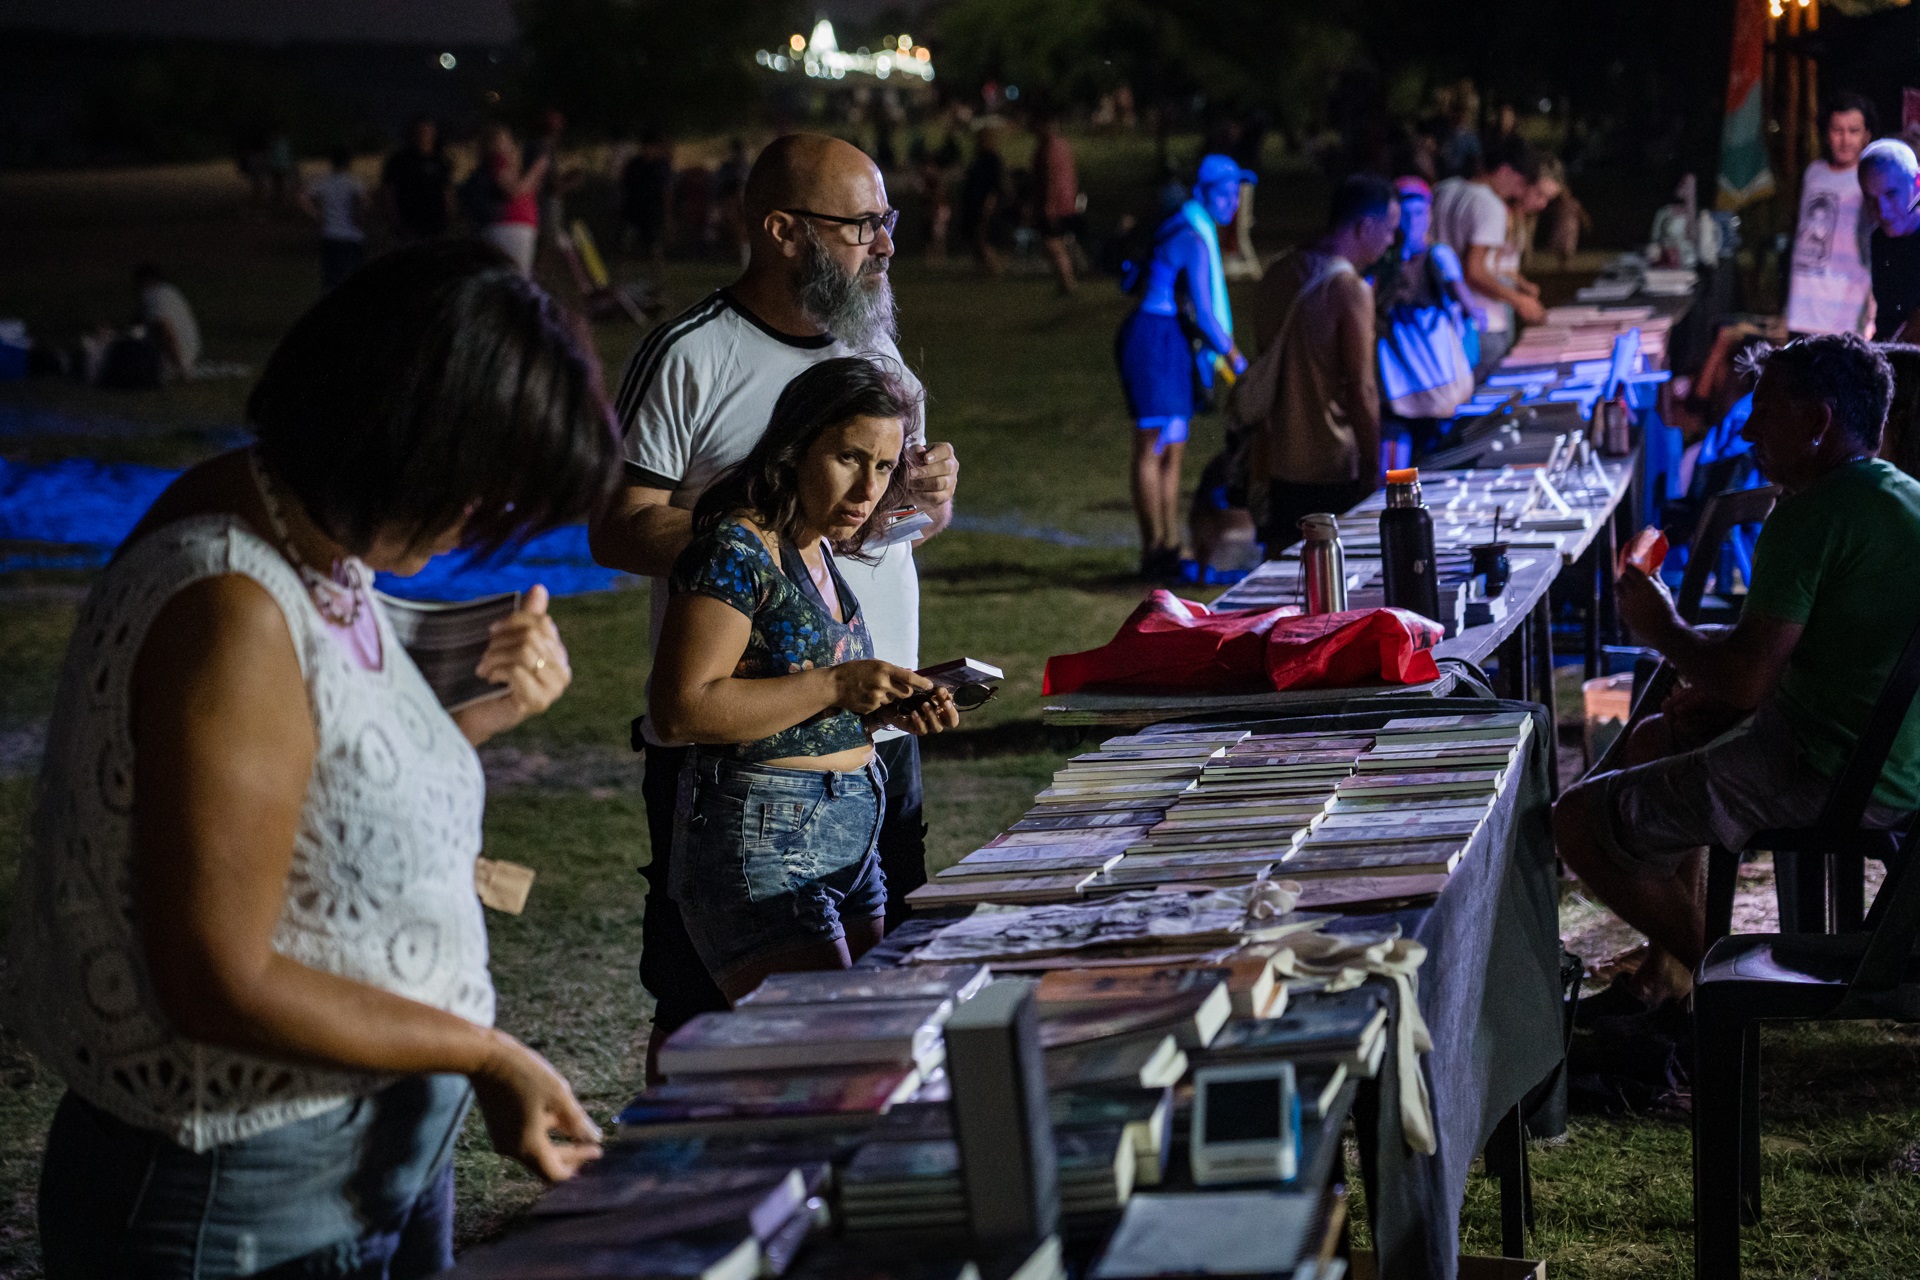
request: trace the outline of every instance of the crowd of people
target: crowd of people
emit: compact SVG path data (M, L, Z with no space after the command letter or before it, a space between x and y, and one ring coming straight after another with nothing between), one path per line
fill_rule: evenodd
M701 1009L722 1008L773 971L843 967L879 940L926 874L916 738L957 724L952 696L918 673L917 546L949 520L959 466L949 445L926 440L923 391L898 356L888 269L896 220L879 169L856 147L821 135L787 135L764 149L743 183L750 252L741 277L642 339L609 398L585 333L492 238L430 239L376 257L329 290L282 339L247 403L256 443L192 468L166 490L121 547L84 606L58 693L7 968L7 1020L68 1085L47 1142L39 1200L43 1259L49 1277L273 1273L428 1275L451 1264L453 1141L470 1106L480 1108L496 1149L559 1181L599 1154L598 1130L540 1054L496 1028L484 922L473 889L485 788L474 746L549 708L572 679L568 653L537 586L493 633L476 672L506 695L444 712L371 593L373 571L409 574L456 548L492 552L585 518L596 558L655 578L652 681L637 733L653 844L640 979L657 1000L653 1045ZM540 170L495 137L493 172L535 191Z
M1523 248L1534 234L1531 220L1566 194L1563 168L1510 132L1462 150L1474 169L1432 183L1415 173L1389 180L1362 172L1338 184L1321 238L1261 268L1254 317L1255 356L1250 364L1235 344L1222 239L1233 237L1234 255L1251 250L1244 212L1260 176L1223 152L1204 156L1192 192L1160 223L1145 261L1123 284L1140 297L1116 341L1116 358L1134 430L1133 494L1140 527L1142 577L1162 580L1180 571L1182 542L1176 501L1181 453L1194 414L1218 402L1227 419L1227 448L1206 468L1189 517L1199 569L1234 568L1215 554L1234 543L1277 556L1299 539L1299 516L1350 508L1378 487L1386 468L1409 463L1444 441L1454 412L1511 347L1519 326L1544 319L1538 288L1522 271Z
M247 404L256 443L188 470L123 543L81 611L57 698L11 935L7 1019L68 1086L48 1138L39 1203L48 1275L247 1273L381 1260L391 1275L428 1275L451 1262L453 1135L478 1105L497 1150L558 1181L598 1154L598 1131L550 1064L498 1028L473 875L485 795L476 745L551 707L572 679L568 654L539 587L494 632L477 672L507 693L450 714L440 708L370 591L374 570L405 574L456 548L494 552L583 519L596 561L651 579L651 680L634 726L651 846L639 979L655 1001L648 1072L666 1035L782 971L846 967L881 940L928 875L918 739L956 727L960 709L919 668L918 547L951 521L960 462L927 432L925 391L899 354L890 270L899 215L875 160L834 137L789 133L751 160L736 143L709 187L743 253L739 277L643 336L608 393L583 328L530 278L542 230L562 222L564 120L550 114L534 144L489 128L473 172L456 184L432 120L418 121L369 194L342 152L296 196L318 225L326 292L280 342ZM1809 819L1920 612L1900 570L1920 554L1920 482L1875 454L1920 439L1912 391L1886 440L1895 368L1861 333L1903 335L1920 297L1919 163L1844 98L1828 116L1829 153L1808 184L1787 323L1810 337L1756 355L1757 385L1744 433L1785 498L1760 539L1743 620L1723 633L1681 623L1657 578L1624 572L1621 617L1680 668L1685 692L1634 738L1629 767L1569 791L1555 817L1564 858L1657 947L1628 993L1645 1002L1679 994L1703 947L1698 847ZM1263 268L1251 296L1252 355L1237 345L1227 264L1251 254L1249 203L1261 176L1231 149L1207 153L1154 235L1114 348L1133 429L1132 479L1145 575L1166 576L1178 558L1180 457L1195 413L1222 401L1230 442L1203 479L1193 524L1214 540L1237 518L1270 556L1296 540L1302 515L1348 509L1374 490L1398 438L1422 449L1542 306L1518 256L1528 222L1565 195L1563 175L1508 128L1445 138L1450 173L1355 174L1336 185L1320 235ZM1028 211L1062 290L1078 283L1070 242L1082 205L1067 139L1039 112ZM619 187L635 247L653 255L687 193L656 133L621 164ZM991 268L997 201L1012 197L993 130L979 131L955 226ZM138 283L164 359L191 370L199 336L183 296L150 268ZM1920 726L1908 726L1870 815L1888 825L1920 808ZM402 247L368 259L366 225L377 212ZM450 238L457 210L479 234ZM1920 375L1920 350L1891 353Z

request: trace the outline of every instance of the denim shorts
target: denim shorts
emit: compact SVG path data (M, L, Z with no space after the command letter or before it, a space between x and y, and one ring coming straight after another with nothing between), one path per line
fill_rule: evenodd
M468 1080L455 1074L412 1077L326 1112L196 1154L163 1134L124 1123L70 1092L61 1101L48 1138L39 1191L39 1218L44 1270L49 1280L138 1277L142 1280L213 1280L260 1275L318 1280L405 1280L432 1275L452 1265L453 1189L452 1152L472 1096Z
M696 951L717 983L774 954L845 938L843 919L884 916L887 885L876 847L885 807L883 774L876 763L859 772L816 772L737 762L698 748L690 751L680 779L668 893L680 908Z

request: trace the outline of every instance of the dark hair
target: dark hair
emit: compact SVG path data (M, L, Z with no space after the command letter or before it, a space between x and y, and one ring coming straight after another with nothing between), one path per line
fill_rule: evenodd
M1877 111L1866 97L1854 92L1839 92L1828 98L1819 116L1819 126L1823 134L1831 122L1831 118L1836 114L1849 111L1855 111L1860 113L1870 141L1878 130Z
M1904 344L1879 344L1878 349L1887 360L1894 377L1894 393L1887 417L1887 436L1880 448L1881 456L1908 474L1920 479L1920 346Z
M1383 217L1396 199L1395 190L1385 179L1370 173L1357 173L1348 176L1337 187L1330 203L1328 223L1329 230L1342 230L1368 217Z
M692 520L695 534L708 533L736 513L745 511L789 543L798 547L802 520L797 483L799 465L822 433L860 417L891 417L903 420L903 448L919 403L899 378L876 360L863 357L841 357L818 362L791 380L778 396L766 431L744 459L717 477L697 502ZM906 467L896 465L886 489L867 521L851 536L833 548L837 555L871 561L863 545L885 515L905 503Z
M1855 333L1844 333L1803 338L1779 347L1759 344L1742 361L1744 368L1769 381L1786 396L1797 401L1827 404L1832 409L1834 422L1863 448L1878 449L1893 396L1894 373L1885 354Z
M352 152L346 145L336 145L328 152L329 163L332 168L338 170L344 170L350 167L352 163Z
M268 469L295 493L319 527L354 553L364 553L382 531L397 530L416 547L464 522L463 545L487 555L600 511L619 475L618 449L596 359L565 313L497 250L479 241L448 241L403 248L371 261L304 313L272 353L246 407Z
M1487 152L1484 159L1484 172L1490 174L1504 166L1512 168L1520 177L1530 184L1538 180L1540 173L1540 164L1538 152L1516 133L1496 142Z
M133 267L132 278L136 285L143 287L148 284L162 282L167 279L166 275L154 262L144 261Z

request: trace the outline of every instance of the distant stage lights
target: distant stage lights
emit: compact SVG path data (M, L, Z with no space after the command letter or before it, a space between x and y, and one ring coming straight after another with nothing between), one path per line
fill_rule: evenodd
M457 67L457 57L451 52L442 52L437 59L439 65L443 70L452 71Z

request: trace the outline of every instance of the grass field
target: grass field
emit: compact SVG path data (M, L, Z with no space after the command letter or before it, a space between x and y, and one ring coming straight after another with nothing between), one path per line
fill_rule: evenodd
M923 549L923 652L929 660L969 653L1004 665L1008 690L930 754L926 769L934 858L943 865L1006 824L1069 749L1037 729L1039 675L1046 655L1101 643L1139 599L1126 488L1127 431L1108 352L1124 301L1102 281L1063 301L1039 275L984 281L963 268L902 261L896 270L905 352L930 389L932 434L954 442L962 462L959 526ZM554 711L489 748L488 853L533 865L540 875L525 916L489 915L502 1023L551 1055L602 1118L635 1087L649 1007L635 977L642 895L635 869L649 856L635 765L624 744L646 669L643 588L563 600L554 609L575 658L576 685ZM260 363L283 328L318 291L308 233L294 223L242 219L228 172L209 167L93 175L0 175L0 314L22 316L53 339L127 311L126 269L144 257L165 263L200 306L210 357ZM1765 1277L1920 1275L1920 1182L1894 1168L1920 1116L1920 1034L1868 1024L1836 1033L1769 1033L1766 1077L1768 1225L1748 1233L1748 1274ZM1683 1124L1646 1120L1577 1120L1566 1143L1536 1152L1537 1246L1556 1276L1616 1280L1689 1275L1689 1143ZM23 461L72 454L175 465L207 454L241 421L245 382L208 382L129 396L40 383L0 388L0 455ZM8 893L30 803L31 774L80 580L47 574L0 580L0 895ZM59 1087L10 1040L0 1035L0 1276L36 1276L32 1200L40 1143ZM489 1154L475 1126L460 1153L461 1239L482 1237L536 1192L531 1180ZM1083 156L1088 186L1108 206L1141 198L1145 153L1111 144ZM1273 246L1306 226L1322 192L1312 177L1281 175L1262 196ZM1474 1178L1464 1226L1470 1252L1498 1252L1495 1184ZM682 306L727 277L719 263L675 265L668 284ZM605 324L597 332L602 358L615 369L639 335L630 325ZM1203 419L1189 458L1205 459L1219 428Z

